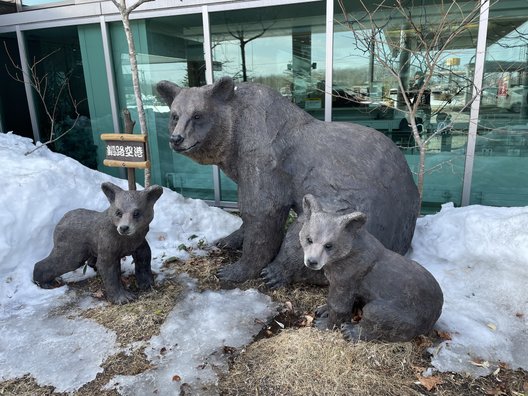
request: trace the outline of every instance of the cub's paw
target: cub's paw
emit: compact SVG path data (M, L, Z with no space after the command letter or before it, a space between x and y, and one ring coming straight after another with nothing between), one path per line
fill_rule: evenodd
M241 283L251 279L254 279L258 277L258 271L253 270L250 266L245 263L241 261L236 262L225 266L218 270L217 275L221 283L227 284L234 283Z
M136 300L137 296L133 293L123 288L123 289L117 292L110 294L108 292L107 297L108 301L109 301L114 304L119 305L125 304L133 301Z
M315 311L314 327L315 327L320 330L324 330L331 329L329 322L329 309L327 304L318 307Z
M348 323L343 323L341 326L341 332L346 341L352 342L356 342L360 340L361 338L361 332L362 334L361 328L358 324Z
M146 291L150 290L154 288L154 279L152 274L148 274L140 275L138 276L136 273L136 280L138 288L142 291Z
M329 310L327 303L316 308L315 313L315 317L317 318L321 317L324 318L328 317L328 308Z
M62 280L62 278L58 277L49 282L39 282L34 280L33 282L38 286L41 288L46 289L52 289L60 287L64 285L65 284Z

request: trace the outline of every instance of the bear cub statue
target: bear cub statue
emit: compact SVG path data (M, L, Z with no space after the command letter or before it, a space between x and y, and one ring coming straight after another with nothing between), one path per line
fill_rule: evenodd
M306 218L299 235L304 254L304 265L313 270L323 269L325 275L329 282L328 303L317 309L315 325L320 329L332 329L340 327L344 337L351 341L366 340L376 340L393 342L408 341L421 334L428 334L441 314L443 302L443 293L435 278L424 268L416 262L386 248L365 229L366 215L360 212L337 214L324 211L313 195L309 194L303 197L303 208Z
M155 185L140 191L126 191L109 182L105 182L100 186L110 203L110 207L102 212L84 209L77 209L67 212L54 229L53 248L49 256L35 264L33 274L33 281L42 288L52 288L56 278L87 264L95 267L102 279L107 299L114 304L123 304L135 299L135 295L124 287L120 279L121 269L121 258L132 254L135 265L135 277L140 290L147 290L153 286L154 282L151 266L151 250L145 238L154 215L154 205L163 192L162 187Z

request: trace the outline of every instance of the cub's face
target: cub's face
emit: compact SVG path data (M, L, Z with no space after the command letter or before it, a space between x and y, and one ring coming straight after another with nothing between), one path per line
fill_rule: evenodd
M319 270L331 262L344 257L348 253L347 244L340 232L340 228L336 216L323 212L313 213L304 223L299 235L300 241L304 254L304 264L309 268L315 270Z
M304 254L304 263L309 269L317 270L351 255L356 248L359 233L366 221L366 215L360 212L357 212L341 215L325 212L316 198L312 194L308 194L303 197L303 214L304 220L303 225L299 234L300 241Z
M111 183L107 182L102 184L102 189L111 204L108 213L119 234L125 236L132 236L145 230L153 219L154 213L154 205L163 192L162 187L155 185L141 191L126 191Z

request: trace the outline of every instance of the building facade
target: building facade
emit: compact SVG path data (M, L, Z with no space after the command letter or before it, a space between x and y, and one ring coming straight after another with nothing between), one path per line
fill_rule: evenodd
M153 183L169 187L189 197L200 198L220 206L236 206L236 185L215 166L202 166L170 150L168 125L169 109L155 94L155 83L165 79L183 86L199 86L212 83L222 76L269 85L315 117L325 121L354 122L374 127L392 138L401 147L413 172L418 172L419 151L409 129L409 112L400 92L410 92L421 75L435 68L415 119L426 142L424 212L437 211L442 203L518 206L528 205L528 2L521 0L502 0L498 2L419 0L406 2L402 13L387 7L364 6L357 0L253 0L233 1L211 0L157 0L143 4L131 14L144 105L146 110ZM121 109L128 108L137 121L127 43L119 14L111 1L0 0L0 132L12 132L41 141L49 141L51 129L56 136L67 133L49 146L54 150L72 156L87 166L120 177L122 169L104 167L105 146L100 137L101 133L123 132Z

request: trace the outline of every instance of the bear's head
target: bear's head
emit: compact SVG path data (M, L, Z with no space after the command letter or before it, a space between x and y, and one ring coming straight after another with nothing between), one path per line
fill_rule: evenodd
M234 95L235 87L233 80L229 77L222 77L212 85L202 87L182 88L169 81L160 81L156 87L157 91L170 108L169 130L170 134L169 144L172 149L192 158L201 164L216 164L223 160L222 155L223 148L230 142L230 136L232 109L231 101Z
M303 212L304 220L303 225L299 234L300 241L304 254L304 264L309 268L315 270L319 270L324 267L351 255L355 250L355 242L358 238L361 230L366 222L366 215L361 212L357 212L341 215L325 212L312 194L306 194L303 199Z
M102 190L107 197L111 205L107 212L120 235L127 236L132 236L139 232L143 231L148 227L154 216L154 210L153 208L155 203L163 193L163 188L157 185L151 186L141 191L127 191L109 182L106 182L101 185Z

